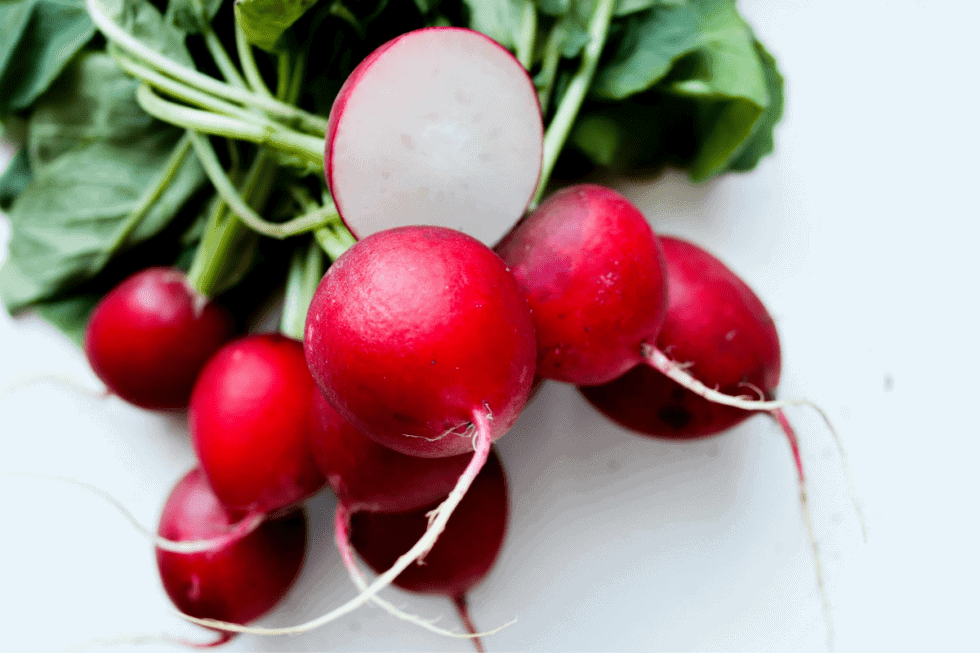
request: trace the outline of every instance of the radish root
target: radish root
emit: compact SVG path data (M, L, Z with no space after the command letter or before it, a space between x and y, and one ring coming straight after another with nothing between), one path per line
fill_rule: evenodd
M770 412L779 424L786 436L791 448L797 472L801 510L810 545L813 553L817 588L820 596L821 604L827 630L827 637L828 649L833 651L834 633L830 604L826 591L818 543L814 532L806 489L806 484L798 438L789 421L781 409L777 409Z
M207 627L226 631L262 635L288 635L308 632L348 614L368 602L382 589L390 585L399 574L429 551L445 528L449 518L486 462L491 449L492 439L488 416L474 408L473 421L478 431L474 454L456 485L445 500L435 509L436 516L424 534L409 551L398 558L392 567L380 575L356 597L320 617L295 626L274 628L250 626L210 619L194 617L175 610L177 614L186 620Z
M19 472L2 474L8 477L22 477L66 483L84 489L101 498L115 508L131 525L134 529L149 540L159 549L170 552L184 554L199 553L221 548L248 535L261 525L266 516L260 513L252 513L230 526L225 534L212 538L198 540L174 541L160 536L145 527L120 501L104 490L90 483L67 477Z
M780 400L759 400L729 395L708 387L685 371L690 364L680 363L671 359L663 352L654 346L644 343L641 348L646 363L686 389L709 401L749 411L776 411L789 406L806 406L817 412L828 428L836 444L845 476L854 511L859 523L863 541L867 544L867 528L861 507L858 501L847 458L842 441L827 413L815 403L806 399ZM754 390L759 391L754 385L742 383Z
M466 638L473 639L478 651L482 651L482 647L479 642L479 637L493 634L513 624L516 619L493 630L477 633L468 619L463 619L469 633L460 633L434 626L441 616L428 620L418 616L407 613L378 596L373 596L371 600L390 614L400 619L414 624L440 635L457 638ZM349 529L350 525L350 513L348 509L343 503L339 503L335 515L335 541L345 567L358 590L363 592L368 586L364 576L356 561L353 550L350 545Z

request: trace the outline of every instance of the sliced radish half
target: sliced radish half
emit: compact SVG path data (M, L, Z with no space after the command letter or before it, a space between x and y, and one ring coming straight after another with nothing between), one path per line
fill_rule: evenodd
M461 230L492 247L521 218L537 185L542 160L543 126L536 91L524 67L505 49L487 36L465 28L437 27L408 32L381 46L359 65L344 84L331 110L325 156L325 176L338 210L351 231L358 239L395 226L434 225Z

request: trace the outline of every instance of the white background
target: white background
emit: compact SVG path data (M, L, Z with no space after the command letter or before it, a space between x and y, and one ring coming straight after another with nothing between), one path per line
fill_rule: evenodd
M781 2L754 0L739 5L787 77L787 107L777 133L777 151L752 172L693 187L680 175L619 185L662 232L688 237L720 256L758 292L776 318L784 349L782 397L808 397L825 407L843 436L870 539L864 545L830 435L811 411L792 409L809 477L813 522L820 543L837 651L932 651L975 646L978 574L975 467L980 456L980 430L971 415L977 403L977 241L977 72L974 42L980 11L970 2ZM518 618L518 623L485 641L489 650L827 650L827 632L814 579L813 559L799 511L793 466L786 442L772 421L760 416L708 442L670 443L638 437L608 424L570 388L550 383L499 446L513 491L512 528L493 574L470 596L474 619L485 629ZM206 640L210 636L174 617L157 577L152 549L110 506L77 488L33 479L3 477L0 549L0 626L6 650L185 650L155 639L172 635ZM51 383L23 383L40 375L57 374L98 392L80 352L39 319L0 317L0 427L4 433L0 471L66 475L98 485L122 500L151 528L173 483L193 464L182 417L152 414ZM468 650L465 642L439 638L367 607L319 631L296 638L237 638L226 650ZM309 504L314 533L304 574L282 606L260 623L285 626L311 618L353 594L331 545L332 498L322 497ZM386 593L422 615L445 614L444 625L458 624L447 600ZM0 220L4 244L10 227Z

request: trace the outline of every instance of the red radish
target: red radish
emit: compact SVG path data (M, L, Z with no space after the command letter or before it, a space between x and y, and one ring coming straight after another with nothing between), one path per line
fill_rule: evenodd
M392 583L412 592L444 595L453 600L469 633L477 633L466 607L466 594L487 576L502 547L508 519L508 501L506 480L503 468L497 455L493 452L450 519L439 540L426 555L421 564L409 566ZM371 568L378 572L388 569L425 532L428 522L427 514L435 505L406 513L359 512L350 516L350 543ZM338 541L345 542L344 534L347 524L343 515L337 515ZM478 638L474 638L478 650L483 651ZM342 552L349 557L349 551L342 545Z
M380 232L355 244L328 269L309 308L304 342L307 362L324 395L348 422L380 443L404 454L426 457L441 457L471 452L476 414L489 421L488 438L495 439L511 428L526 403L533 380L535 347L533 326L527 302L502 261L484 245L460 232L438 227L405 227Z
M332 107L326 141L325 177L338 210L351 232L359 238L396 226L430 224L461 230L492 246L523 214L537 186L543 152L543 127L537 92L526 70L509 52L487 36L465 28L435 27L412 31L394 38L370 54L347 79Z
M661 236L661 245L667 265L669 307L666 320L655 342L657 348L682 364L693 363L688 369L702 383L723 393L737 395L751 392L771 400L780 378L781 364L780 346L775 324L765 307L749 287L718 259L697 246L676 238ZM638 366L608 384L580 388L583 395L602 412L623 426L645 434L671 438L703 437L723 432L751 416L752 412L710 401L679 385L659 371L647 366Z
M232 341L219 350L202 370L194 389L189 410L189 426L195 451L202 470L215 494L225 506L243 513L269 513L297 503L316 493L326 483L315 463L309 441L312 425L311 406L316 389L306 364L302 343L282 335L269 333L249 336Z
M315 392L313 400L314 426L310 435L310 442L315 461L331 488L347 511L398 512L409 511L430 505L447 496L453 488L469 462L471 455L465 454L444 458L424 458L402 454L379 444L353 427L342 418L319 392Z
M308 313L304 341L307 363L324 395L348 422L379 442L404 453L440 458L473 450L473 456L450 494L433 512L425 534L385 572L355 598L316 619L290 628L254 628L188 617L196 623L232 631L259 634L289 634L307 631L329 622L363 605L432 547L489 455L492 442L510 428L526 403L533 382L535 351L533 326L527 302L501 259L472 237L440 226L399 227L374 234L356 243L329 268L317 290Z
M620 194L603 186L583 184L557 191L516 226L495 249L506 262L525 291L533 312L538 347L537 373L543 377L580 385L592 385L609 382L643 361L640 343L654 340L667 314L666 277L658 240L642 213Z
M280 518L267 520L250 533L216 550L201 553L187 554L157 550L157 563L163 585L169 597L180 611L189 615L242 624L254 620L271 610L284 596L298 575L305 555L307 528L305 513L299 510ZM176 541L208 539L223 536L234 523L234 518L213 493L199 468L195 468L179 481L167 501L162 514L158 531L161 537Z
M578 388L590 403L619 424L644 434L670 438L698 438L721 433L755 414L751 409L769 411L786 434L796 466L801 506L816 564L816 578L829 630L831 617L824 588L818 549L810 520L804 474L797 437L781 408L786 402L772 401L782 368L779 341L774 321L756 294L722 262L704 250L681 239L661 235L660 242L667 268L669 305L666 320L654 344L643 343L650 366L638 365L617 379L602 385ZM759 400L742 400L735 396L749 393Z
M234 325L230 312L191 289L184 272L173 268L153 267L132 275L103 297L89 318L84 339L85 353L93 370L112 392L128 402L147 409L176 410L186 408L197 375L210 356L233 335Z

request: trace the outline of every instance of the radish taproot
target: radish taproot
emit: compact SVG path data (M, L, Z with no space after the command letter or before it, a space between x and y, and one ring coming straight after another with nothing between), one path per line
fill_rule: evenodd
M355 237L361 238L388 228L422 223L458 229L491 246L522 216L537 186L543 152L543 124L536 90L526 70L505 48L481 33L458 27L431 27L405 33L380 46L350 74L332 106L326 140L325 177L341 217Z
M453 601L467 630L474 636L477 632L467 608L466 595L487 576L497 558L503 544L508 522L508 497L506 479L499 457L493 452L453 514L439 540L426 555L421 564L409 566L392 583L411 592L444 595ZM390 567L425 532L428 522L428 512L437 506L433 505L409 512L391 513L361 511L349 516L349 543L373 570L381 572ZM347 516L339 512L335 523L343 556L351 555L342 544L346 542ZM473 638L478 651L483 650L478 638Z
M89 318L84 337L84 350L92 369L113 393L129 403L148 409L179 410L187 407L194 383L201 369L213 353L234 335L234 320L229 312L191 287L184 272L176 268L154 267L140 271L124 280L100 300Z
M249 627L184 615L189 621L226 630L272 635L293 634L314 629L360 607L430 549L489 456L492 442L510 429L526 403L533 383L535 354L534 332L528 303L502 260L478 240L455 230L431 226L393 228L368 236L349 249L329 268L318 287L308 313L304 341L307 364L321 390L343 419L380 443L406 454L437 458L472 452L472 456L449 495L433 512L425 534L361 594L327 613L300 625L283 628Z
M188 417L192 441L200 466L215 494L224 505L238 513L264 515L296 504L313 495L326 483L316 464L308 441L312 426L311 407L316 388L306 364L302 343L278 333L262 333L237 339L223 346L204 367L193 390Z
M157 550L156 558L163 587L173 603L184 614L242 624L249 622L268 612L280 602L299 574L305 555L307 540L307 523L305 513L299 509L279 518L265 520L256 529L217 549L191 554ZM234 517L216 497L199 468L194 468L179 481L168 498L161 516L158 532L161 537L175 541L219 538L234 527Z

